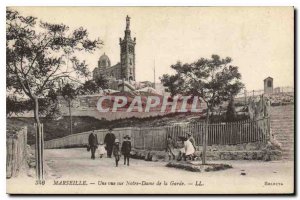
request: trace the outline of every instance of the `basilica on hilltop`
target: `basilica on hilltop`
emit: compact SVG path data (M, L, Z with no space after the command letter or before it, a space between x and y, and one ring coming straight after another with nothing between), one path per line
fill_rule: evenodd
M98 65L93 71L93 76L94 80L102 75L108 77L109 81L109 85L111 89L115 89L119 90L120 84L130 85L134 84L136 79L135 72L135 52L136 38L132 39L131 37L130 22L130 18L128 15L126 18L126 26L124 38L119 38L120 52L120 61L115 65L111 66L111 62L109 58L105 53L100 57L98 61Z

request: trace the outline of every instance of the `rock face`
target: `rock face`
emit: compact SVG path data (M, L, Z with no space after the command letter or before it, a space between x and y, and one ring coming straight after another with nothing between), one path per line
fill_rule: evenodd
M271 107L270 111L271 127L271 133L277 141L281 144L282 154L282 159L287 160L294 160L294 125L295 127L294 120L294 105L287 105L283 106L275 106Z

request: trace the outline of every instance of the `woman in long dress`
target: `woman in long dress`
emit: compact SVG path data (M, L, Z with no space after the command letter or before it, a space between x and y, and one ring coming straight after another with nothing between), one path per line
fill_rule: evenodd
M195 150L194 146L188 138L185 138L184 142L185 156L184 160L186 160L187 157L191 159L193 158L195 151Z
M182 158L183 158L185 162L187 157L191 159L193 158L195 151L195 149L193 145L189 139L185 137L180 136L179 138L182 142L183 140L183 148L180 149L180 152L177 160L180 161L181 159Z

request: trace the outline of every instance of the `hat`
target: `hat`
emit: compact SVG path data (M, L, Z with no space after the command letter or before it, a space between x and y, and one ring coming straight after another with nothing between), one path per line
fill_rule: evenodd
M119 139L115 139L115 143L119 143Z
M186 141L188 139L186 137L182 136L178 136L179 140Z
M124 139L127 139L125 138L130 139L130 137L131 136L128 135L124 136Z
M191 136L193 134L191 132L187 132L187 135Z

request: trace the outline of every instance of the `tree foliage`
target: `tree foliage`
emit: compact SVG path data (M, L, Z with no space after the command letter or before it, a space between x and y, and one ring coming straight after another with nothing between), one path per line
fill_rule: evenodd
M234 96L240 92L244 85L240 82L241 76L238 70L238 67L231 65L232 59L228 57L223 59L216 55L212 55L210 59L202 58L192 63L188 63L182 64L181 62L177 62L175 65L171 65L171 68L177 72L173 75L164 74L161 78L162 83L168 90L172 96L179 94L184 95L196 96L200 97L206 104L208 108L208 111L212 111L213 108L221 104L222 102L227 101L233 96Z
M161 80L164 86L167 87L172 96L179 94L194 97L200 97L205 102L207 107L206 112L206 124L209 124L209 113L212 113L213 109L225 101L227 101L238 93L243 88L243 84L240 81L241 75L238 71L238 67L231 65L232 59L227 56L224 60L217 55L212 55L210 59L202 58L192 63L188 63L182 64L180 61L170 67L175 70L175 75L170 75L166 74L162 76ZM202 164L206 164L206 151L208 136L208 127L207 125L203 137Z
M101 46L102 42L98 39L94 40L89 39L87 30L81 27L72 31L67 25L61 24L55 24L39 21L34 16L23 16L15 10L7 9L6 14L6 70L7 78L6 80L8 93L20 97L28 97L34 105L35 115L36 120L38 120L38 110L41 99L45 99L52 92L57 90L62 79L72 82L77 82L81 79L90 75L86 62L78 59L75 54L79 52L84 52L91 53ZM69 60L72 64L71 68L66 64Z
M98 88L104 90L102 89L106 89L109 87L108 83L109 85L109 81L107 77L108 76L102 75L104 74L100 74L95 78L95 82Z
M234 98L231 98L228 104L226 114L226 121L231 122L231 121L235 121L236 117L237 117L234 104Z
M62 97L63 97L67 100L71 101L76 98L77 94L77 90L74 84L68 83L66 84L65 84L63 88L62 88L60 93Z

